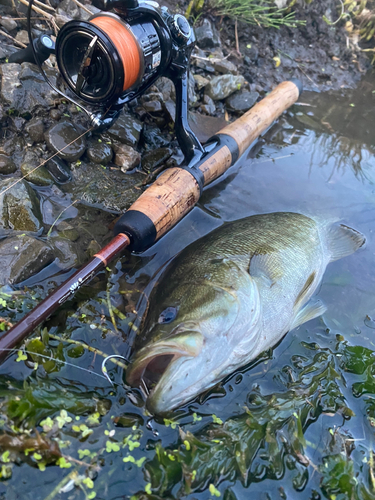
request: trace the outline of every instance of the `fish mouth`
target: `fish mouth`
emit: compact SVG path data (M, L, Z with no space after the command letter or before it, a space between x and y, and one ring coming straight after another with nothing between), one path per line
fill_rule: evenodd
M138 387L145 392L148 400L152 399L156 392L161 393L163 388L161 386L164 380L169 379L168 375L171 371L172 365L180 358L190 358L195 357L201 352L204 342L203 336L197 331L187 331L172 338L161 340L150 346L146 346L136 353L127 370L126 379L128 384L134 387Z

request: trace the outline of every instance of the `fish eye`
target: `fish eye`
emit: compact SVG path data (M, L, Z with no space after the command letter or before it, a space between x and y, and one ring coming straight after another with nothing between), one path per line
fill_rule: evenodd
M177 314L177 308L173 307L167 307L160 315L158 321L159 324L166 324L171 322L176 318Z

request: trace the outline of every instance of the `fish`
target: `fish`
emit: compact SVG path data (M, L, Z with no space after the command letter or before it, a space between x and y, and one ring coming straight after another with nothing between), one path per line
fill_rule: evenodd
M252 216L227 223L188 246L169 263L150 294L148 312L136 339L126 376L127 383L134 387L145 387L147 395L146 407L153 415L166 413L188 402L201 393L211 388L237 369L247 364L265 351L276 345L287 332L323 314L326 309L320 301L312 297L318 286L329 263L351 254L365 244L365 235L345 225L292 212L278 212Z

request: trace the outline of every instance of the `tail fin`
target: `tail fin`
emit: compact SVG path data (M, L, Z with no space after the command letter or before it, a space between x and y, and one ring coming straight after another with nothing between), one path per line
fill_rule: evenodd
M352 254L362 246L363 246L366 240L363 234L347 226L340 224L342 225L333 225L328 229L327 242L330 253L330 262L332 262Z

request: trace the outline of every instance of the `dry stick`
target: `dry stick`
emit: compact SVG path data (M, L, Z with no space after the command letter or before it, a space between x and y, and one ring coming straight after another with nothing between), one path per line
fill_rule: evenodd
M239 43L238 32L238 21L236 18L235 25L235 32L236 50L237 52L241 57L242 55L240 51Z
M94 13L90 11L87 7L77 0L73 0L74 3L82 9L92 16L93 14ZM33 0L35 1L37 0Z
M94 127L91 127L78 137L72 141L63 148L58 151L52 155L52 156L45 160L39 165L26 174L15 182L2 191L0 192L0 196L7 192L9 190L23 180L29 175L45 164L50 160L63 151L68 147L81 138L91 131L92 131Z
M55 12L55 9L53 7L46 4L38 0L34 0L34 2L35 4L45 8L48 10L50 10L54 12Z
M17 40L13 37L7 34L7 33L0 29L0 34L10 39L16 44L23 48L25 48L28 46Z
M32 8L34 11L42 15L48 19L53 20L53 15L44 11L38 7L34 5L33 4ZM26 0L17 0L21 3L26 6L30 5L28 4L30 3Z

